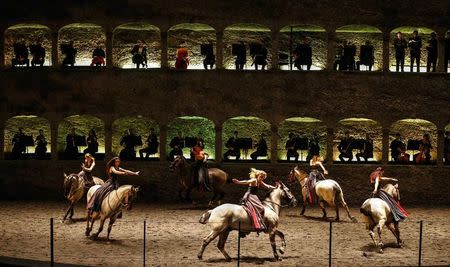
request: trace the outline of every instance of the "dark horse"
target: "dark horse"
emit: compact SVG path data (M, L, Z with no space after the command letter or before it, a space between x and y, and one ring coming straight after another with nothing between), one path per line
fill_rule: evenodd
M169 169L173 171L177 171L179 178L180 188L178 194L181 200L191 201L190 195L191 191L194 187L194 183L192 173L192 164L188 163L185 157L181 156L177 156L171 164ZM220 169L216 168L208 168L208 175L209 183L213 193L213 196L210 201L209 204L211 207L216 200L219 205L225 194L223 190L223 186L227 183L231 183L231 179L229 178L227 173ZM185 191L185 197L182 196Z

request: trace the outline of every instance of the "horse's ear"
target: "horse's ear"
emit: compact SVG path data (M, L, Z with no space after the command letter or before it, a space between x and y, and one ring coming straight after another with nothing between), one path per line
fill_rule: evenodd
M398 184L395 184L394 186L397 190L398 188Z
M297 172L298 168L298 166L297 164L294 168L294 170L296 170Z
M134 187L134 191L137 192L139 192L140 191L140 187L138 186L136 187Z
M65 179L66 177L67 179L67 174L65 173L63 173Z

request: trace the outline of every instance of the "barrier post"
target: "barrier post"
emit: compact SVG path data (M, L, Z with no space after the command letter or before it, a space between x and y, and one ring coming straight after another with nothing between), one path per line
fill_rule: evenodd
M420 223L420 227L419 240L419 253L418 266L420 267L421 265L422 244L422 240L423 226L423 222L421 219Z
M332 221L330 221L329 232L329 267L333 266L332 265Z
M239 267L240 265L240 247L241 231L241 223L239 220L238 235L238 253L237 266Z
M145 267L146 265L146 220L144 220L143 238L143 266Z
M50 218L50 259L51 267L55 266L54 265L54 244L53 240L54 232L54 222L53 218Z

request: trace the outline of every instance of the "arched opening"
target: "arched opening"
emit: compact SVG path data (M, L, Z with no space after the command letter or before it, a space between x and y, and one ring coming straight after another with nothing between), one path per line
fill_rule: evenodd
M450 62L450 48L445 49L447 50L444 49L444 59L443 57L444 63L444 72L449 73L450 73L449 60ZM446 37L447 43L449 39L450 41L450 28L446 33ZM439 60L441 60L440 58Z
M446 165L450 165L450 124L449 124L445 127L444 132L444 164Z
M203 143L203 150L209 154L209 159L215 159L215 126L213 122L207 118L195 116L183 116L172 119L168 126L166 147L168 154L168 158L171 162L174 156L182 154L185 158L193 160L192 159L191 149L199 142Z
M379 162L382 156L382 128L380 124L373 120L365 118L349 118L339 121L334 131L333 150L333 160L337 162L344 163L360 162L364 163Z
M319 26L311 25L291 25L284 27L280 30L279 43L279 65L281 70L321 70L325 68L327 56L327 37L325 29Z
M100 119L91 115L73 115L63 119L58 126L58 137L57 141L58 147L58 159L73 160L81 159L84 154L89 153L93 155L96 159L103 160L105 155L105 131L104 122Z
M171 27L168 32L168 54L170 67L178 69L185 69L184 66L188 69L204 69L204 60L208 57L208 62L210 62L213 57L215 63L215 58L216 34L215 29L208 25L197 23L183 23ZM188 60L185 59L185 51L187 54ZM211 68L210 64L207 68ZM213 68L215 65L213 62Z
M428 42L433 30L425 27L420 27L404 26L393 29L390 34L391 39L390 48L390 63L389 70L395 72L426 72L427 68L427 47L429 46ZM413 34L416 30L418 33L418 38L414 38ZM411 65L412 58L415 58L413 68L411 68L412 64ZM418 71L417 58L420 64ZM400 32L401 34L401 38L396 35ZM402 69L402 61L404 66ZM436 51L437 53L437 46Z
M282 161L291 162L299 161L306 162L314 155L318 155L325 159L326 155L326 146L327 138L326 127L321 120L308 117L294 117L284 120L280 125L278 131L279 136L278 145L278 160Z
M241 116L228 119L223 124L223 157L224 161L250 161L248 160L257 161L267 161L270 159L271 143L271 130L269 122L261 118L248 116Z
M390 130L390 146L389 161L394 163L411 164L415 163L418 164L432 164L436 163L437 149L437 128L435 124L426 120L420 119L404 119L398 121L391 125ZM431 148L427 145L423 146L424 135L428 135L430 140ZM431 157L429 160L425 159L425 154L427 154ZM421 154L419 158L417 157Z
M347 25L336 29L336 54L334 65L334 70L348 70L371 71L382 70L383 48L382 32L378 28L367 25Z
M159 160L159 124L154 120L146 118L140 115L135 116L130 116L117 119L113 122L112 129L112 149L113 155L118 156L123 160L128 161L139 159L154 160Z
M6 121L4 133L4 148L5 158L13 160L20 159L51 159L51 137L50 124L48 120L44 118L31 115L21 115L10 118Z
M224 47L223 54L224 68L229 69L237 69L254 70L258 67L258 70L265 69L269 69L271 65L271 36L270 29L264 26L256 24L235 24L225 28L223 34L223 41Z
M161 64L161 50L160 43L161 37L159 28L147 23L128 23L116 27L113 32L113 58L114 66L120 68L160 68Z
M93 61L93 53L96 48L102 49L106 55L106 37L103 28L99 25L88 23L74 23L63 27L59 30L58 41L58 62L64 66L90 66Z
M46 26L38 24L18 24L5 29L4 51L5 67L12 67L37 66L52 66L51 57L52 51L51 34L51 30Z

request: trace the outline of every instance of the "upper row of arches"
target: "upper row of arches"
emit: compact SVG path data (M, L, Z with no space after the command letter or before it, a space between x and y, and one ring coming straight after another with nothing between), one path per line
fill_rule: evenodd
M163 38L158 27L148 23L128 23L116 27L112 33L112 62L114 67L123 68L134 68L130 51L139 39L146 43L148 52L148 68L161 68L161 58L162 54L161 43ZM297 44L309 43L313 49L310 70L320 70L326 68L329 37L324 27L312 25L289 25L281 28L278 34L278 62L279 68L288 70L293 68L293 61L292 56ZM167 54L169 66L174 68L176 50L182 41L189 49L190 64L188 69L203 69L203 58L200 44L212 44L217 53L217 43L218 37L214 28L208 25L199 23L183 23L171 27L167 33ZM227 69L235 69L235 54L233 50L233 45L243 41L247 48L251 52L251 45L261 45L267 48L267 60L268 66L272 65L272 56L273 34L270 28L263 25L246 23L248 24L234 24L226 27L221 38L223 56L222 61L223 67ZM92 54L93 49L99 44L107 50L105 31L102 26L90 23L73 23L60 28L58 32L57 46L72 41L77 50L76 59L76 66L87 66L91 64ZM40 41L47 52L45 56L45 66L62 64L63 56L58 48L58 60L57 64L52 61L52 35L51 29L45 25L35 24L19 24L7 28L5 32L5 66L11 66L11 60L13 56L13 44L19 40L25 41L28 45ZM347 25L335 29L335 54L339 54L344 44L350 41L356 45L356 55L359 55L360 46L368 40L374 48L373 70L380 70L383 66L383 32L376 27L365 25ZM391 41L399 30L408 38L414 30L418 30L419 34L424 40L421 56L421 72L425 71L427 51L425 42L434 30L426 27L418 27L404 26L390 30ZM390 46L390 70L395 71L395 50ZM252 69L252 54L247 52L245 68ZM409 69L409 56L405 60L405 71Z

